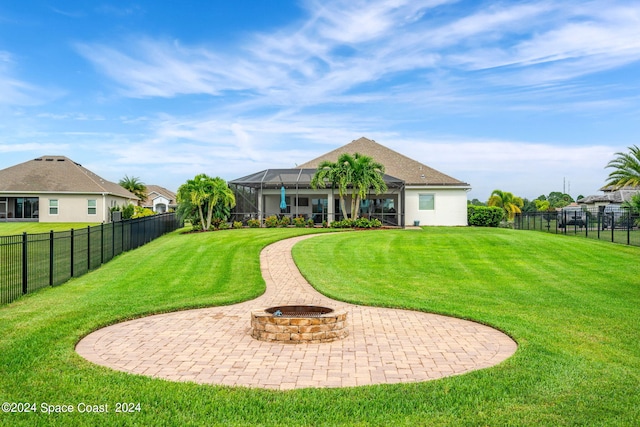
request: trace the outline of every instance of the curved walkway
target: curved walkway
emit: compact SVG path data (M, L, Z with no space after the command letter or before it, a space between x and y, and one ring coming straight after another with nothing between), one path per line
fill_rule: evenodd
M496 365L513 354L518 346L510 337L492 328L473 322L455 318L413 311L352 305L331 300L314 290L301 275L291 258L291 248L297 241L312 237L308 235L280 241L265 248L261 254L261 270L268 289L260 298L239 304L155 315L110 326L93 332L79 342L75 350L88 361L121 371L178 381L284 390L311 387L340 387L423 381L459 374ZM323 344L283 344L258 341L250 337L250 312L255 309L292 304L326 305L347 310L349 334L345 339Z

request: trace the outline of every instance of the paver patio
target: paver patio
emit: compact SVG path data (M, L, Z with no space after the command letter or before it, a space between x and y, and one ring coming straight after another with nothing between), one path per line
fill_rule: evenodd
M265 248L261 254L261 268L267 291L259 298L239 304L155 315L113 325L93 332L79 342L75 350L88 361L121 371L178 381L287 390L310 387L344 387L376 384L425 381L493 366L511 356L517 349L516 343L507 335L490 327L466 320L420 312L352 305L332 300L315 291L302 276L292 260L291 249L296 242L315 236L307 235L280 241ZM278 305L320 305L348 311L349 337L331 343L309 344L288 344L257 341L250 336L250 311Z

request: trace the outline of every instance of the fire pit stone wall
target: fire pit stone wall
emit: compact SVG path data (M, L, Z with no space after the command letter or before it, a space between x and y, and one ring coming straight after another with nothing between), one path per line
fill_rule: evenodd
M264 310L256 310L251 313L251 336L258 340L270 342L278 342L295 344L300 343L321 343L334 341L345 337L349 334L346 327L347 311L336 311L312 317L298 317L294 315L278 317Z

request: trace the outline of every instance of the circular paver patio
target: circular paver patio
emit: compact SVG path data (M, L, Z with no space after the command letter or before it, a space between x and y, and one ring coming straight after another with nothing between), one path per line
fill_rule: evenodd
M517 348L516 343L507 335L490 327L466 320L420 312L352 305L332 300L315 291L300 274L291 257L291 247L300 240L312 237L308 235L280 241L265 248L261 254L261 270L268 289L259 298L239 304L155 315L110 326L91 333L78 343L76 351L88 361L121 371L178 381L284 390L311 387L342 387L389 383L418 382L459 374L496 365L512 355ZM278 305L326 305L348 311L349 336L341 340L319 344L286 344L257 341L250 336L250 314L252 310Z

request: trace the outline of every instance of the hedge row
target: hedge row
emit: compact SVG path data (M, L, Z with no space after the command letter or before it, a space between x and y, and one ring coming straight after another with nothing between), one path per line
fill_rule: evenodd
M494 206L489 207L483 206L468 205L468 224L471 226L494 227L498 227L504 216L504 211L502 208Z

